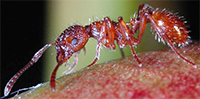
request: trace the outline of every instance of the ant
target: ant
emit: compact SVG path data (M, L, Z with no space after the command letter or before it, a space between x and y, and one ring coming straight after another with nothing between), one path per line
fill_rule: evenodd
M166 42L177 55L195 68L197 68L195 64L180 54L176 49L174 45L176 44L180 47L183 47L189 44L189 38L187 29L184 21L178 16L168 11L155 9L147 4L140 4L137 17L132 17L128 23L125 23L122 17L117 18L119 22L111 21L109 17L105 17L102 21L96 21L84 27L79 25L74 25L69 27L57 38L55 43L47 44L37 52L34 55L30 62L26 65L13 76L9 81L6 86L4 90L4 96L6 96L10 93L11 89L16 81L22 74L25 71L38 60L46 49L52 46L56 46L57 56L56 55L57 64L53 71L51 75L50 84L52 91L55 91L55 78L57 70L62 64L67 62L70 57L75 53L74 62L71 66L65 73L67 74L71 72L75 67L78 61L78 55L81 49L85 51L85 47L84 47L87 42L89 38L94 37L98 42L96 48L96 54L94 59L92 63L87 66L89 67L95 64L99 58L101 45L111 50L115 50L115 46L114 41L116 40L120 48L123 48L128 45L131 49L132 54L135 58L138 63L138 66L141 67L142 65L133 48L133 46L137 46L140 42L144 32L147 23L151 23L152 28L155 33L155 37L158 37L158 41ZM138 38L134 37L135 33L139 28Z

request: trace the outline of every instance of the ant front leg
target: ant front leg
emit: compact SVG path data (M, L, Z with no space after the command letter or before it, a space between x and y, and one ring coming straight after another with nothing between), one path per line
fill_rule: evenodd
M71 65L70 66L68 70L62 73L66 75L72 72L76 66L78 62L78 55L80 51L79 51L75 53L74 60L73 64ZM70 64L66 64L66 68L67 66L68 65Z
M92 63L86 67L89 67L95 64L99 58L100 57L100 53L101 43L99 42L96 47L96 54L94 59Z

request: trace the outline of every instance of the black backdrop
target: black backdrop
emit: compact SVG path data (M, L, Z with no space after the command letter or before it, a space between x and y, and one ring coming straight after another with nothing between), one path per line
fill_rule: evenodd
M12 1L7 2L3 1L1 5L2 18L1 19L1 74L1 94L0 96L3 96L3 91L6 84L11 77L26 64L28 63L36 51L37 51L44 46L43 42L45 37L44 33L45 21L45 12L46 2L18 2L10 2ZM199 8L199 4L198 0L194 2L190 2L193 0L189 1L185 1L180 3L182 7L188 9L184 15L190 26L190 30L193 32L189 33L193 40L199 41ZM30 69L23 74L14 86L12 91L14 91L21 88L28 87L35 85L41 82L42 63L43 57L41 57L39 61Z
M43 42L44 34L44 26L45 18L44 20L45 10L45 2L28 2L20 1L14 2L8 1L10 2L4 2L3 0L2 5L2 23L1 27L2 29L1 33L2 35L1 40L2 44L1 59L1 96L3 96L4 87L11 77L21 68L28 63L34 54L36 52L45 45L41 42ZM14 91L18 89L32 86L37 84L41 82L42 62L43 58L41 56L40 60L36 64L23 74L14 86L12 91Z

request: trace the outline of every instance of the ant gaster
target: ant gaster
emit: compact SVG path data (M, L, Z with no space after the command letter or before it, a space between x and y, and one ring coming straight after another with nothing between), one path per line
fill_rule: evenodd
M51 44L47 44L37 52L35 54L29 63L13 76L9 81L6 86L4 90L4 96L6 96L10 93L11 89L16 81L21 75L27 69L40 58L44 51L51 46L55 45L56 47L57 54L56 58L58 63L54 69L51 76L50 85L52 90L55 91L55 80L56 72L60 65L67 62L70 57L75 53L75 60L73 64L70 69L64 73L69 73L73 70L76 65L78 61L78 54L81 49L85 51L84 47L90 37L95 38L98 42L96 48L96 55L93 62L87 67L89 67L95 64L99 58L101 45L111 50L115 49L114 41L116 40L120 48L123 48L128 45L131 49L132 54L135 58L138 63L138 66L142 67L142 63L137 56L133 48L139 44L143 35L145 29L146 23L151 23L152 28L155 33L155 37L158 37L158 41L166 42L177 55L195 68L197 68L195 64L183 56L178 52L174 46L175 43L179 46L184 46L188 44L188 40L189 38L187 29L184 21L178 16L168 11L164 10L160 10L156 9L156 10L150 6L146 4L140 4L138 12L138 16L130 19L131 22L125 23L122 17L118 17L118 22L111 21L109 17L105 17L102 21L96 21L91 24L84 27L79 25L74 25L69 27L57 38L56 42ZM138 38L133 37L139 28Z

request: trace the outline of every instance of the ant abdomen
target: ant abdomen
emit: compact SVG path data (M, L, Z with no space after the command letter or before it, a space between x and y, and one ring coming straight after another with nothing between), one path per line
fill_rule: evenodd
M150 21L154 21L156 22L156 26L152 26L154 31L156 32L156 36L158 36L158 40L162 39L160 40L163 42L164 42L163 40L164 38L168 39L171 43L176 44L183 46L186 44L188 44L188 32L183 20L181 20L181 18L168 11L164 11L163 9L163 11L155 10L152 14L152 20Z

